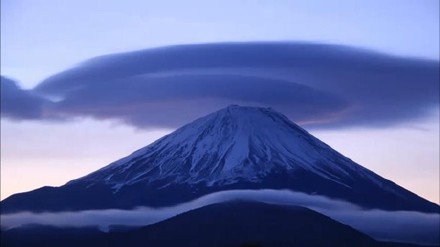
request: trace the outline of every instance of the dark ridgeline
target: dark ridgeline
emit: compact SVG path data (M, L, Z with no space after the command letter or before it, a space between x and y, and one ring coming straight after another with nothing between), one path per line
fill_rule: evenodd
M104 233L92 228L77 229L73 228L60 228L33 226L2 232L1 246L42 247L74 246L95 247L129 246L192 247L279 247L287 246L306 247L324 246L329 247L415 247L419 245L375 241L368 236L348 226L335 221L328 217L306 208L295 206L284 206L253 202L237 201L214 204L190 211L158 223L137 229Z

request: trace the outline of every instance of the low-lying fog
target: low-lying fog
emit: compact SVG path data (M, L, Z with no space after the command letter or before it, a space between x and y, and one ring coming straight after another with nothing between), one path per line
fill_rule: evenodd
M331 199L321 196L283 190L234 190L213 193L189 202L169 207L157 208L140 207L132 210L109 209L105 210L91 210L70 212L40 213L25 212L1 215L1 228L8 229L29 224L36 224L66 227L98 226L102 230L107 231L110 225L141 226L152 224L187 211L211 204L233 200L251 200L277 204L289 204L307 207L330 217L340 222L351 226L379 240L387 240L431 244L439 244L440 220L440 215L408 211L389 211L364 209L358 206L344 201Z

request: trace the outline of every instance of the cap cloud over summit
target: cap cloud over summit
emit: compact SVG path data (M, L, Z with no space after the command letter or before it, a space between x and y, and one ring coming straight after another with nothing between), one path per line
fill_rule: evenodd
M376 126L386 126L413 121L426 116L439 106L439 62L412 58L399 57L346 46L304 43L272 42L252 42L248 43L220 43L172 46L104 56L91 59L77 66L47 78L34 88L31 92L47 98L58 98L62 100L44 105L45 116L61 118L82 117L117 120L140 128L163 127L175 128L202 115L230 104L236 104L273 107L300 124L311 127ZM28 119L28 112L24 113L20 107L10 108L10 114L2 114L3 118ZM13 99L17 106L28 98L21 97ZM35 118L44 119L43 115L35 114ZM2 103L6 100L2 94Z

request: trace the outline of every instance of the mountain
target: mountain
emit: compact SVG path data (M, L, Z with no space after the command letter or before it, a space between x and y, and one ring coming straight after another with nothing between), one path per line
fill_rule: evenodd
M295 246L299 247L332 246L342 247L346 246L391 247L417 246L418 245L379 242L362 233L348 226L335 221L328 217L306 208L295 206L284 206L244 201L233 201L224 203L213 204L193 210L152 225L133 230L105 233L89 228L80 229L70 228L37 227L19 228L3 232L1 246L30 246L34 247L43 246L47 247L56 246L91 246L95 247L104 246L108 247L115 246L157 246L166 247L170 246L193 247L201 246L222 247L248 247Z
M113 208L132 208L136 206L166 206L188 201L216 191L239 189L287 189L345 200L367 208L375 208L389 210L411 210L423 212L439 212L439 206L424 199L348 159L289 120L283 115L269 108L243 107L232 105L194 121L134 153L88 175L70 182L60 187L45 187L29 192L13 195L1 202L2 211L6 213L26 210L33 211L56 211Z

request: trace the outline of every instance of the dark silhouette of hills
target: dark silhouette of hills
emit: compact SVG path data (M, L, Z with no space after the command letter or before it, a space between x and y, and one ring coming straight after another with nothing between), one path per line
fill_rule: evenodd
M318 247L322 246L349 247L415 247L419 245L379 242L348 226L335 221L328 217L304 207L275 205L256 202L235 201L223 203L214 204L190 211L176 216L158 223L133 230L128 229L116 232L104 233L94 228L61 228L34 226L23 227L2 232L1 245L6 247L27 246L37 247L74 246L89 247L87 246L99 247L126 246L195 247L199 246L222 247L281 247L285 246L306 247Z

